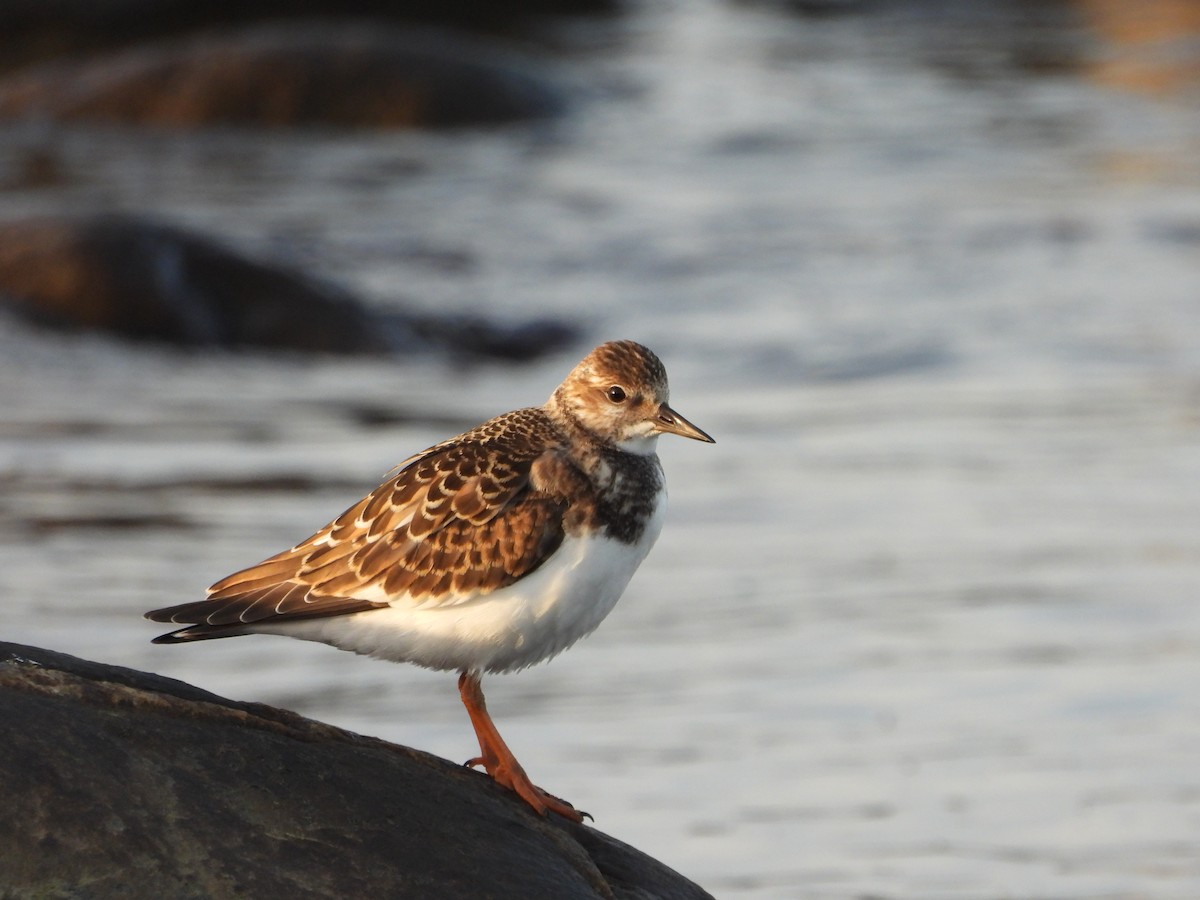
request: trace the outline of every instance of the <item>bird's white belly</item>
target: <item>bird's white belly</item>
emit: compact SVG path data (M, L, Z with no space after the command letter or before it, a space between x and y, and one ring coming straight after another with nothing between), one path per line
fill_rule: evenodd
M663 497L637 544L626 544L603 536L567 537L553 555L534 572L511 585L482 596L437 604L398 599L390 606L349 615L255 624L250 630L322 642L365 655L437 669L500 672L521 669L554 656L594 630L610 612L660 533L666 505Z

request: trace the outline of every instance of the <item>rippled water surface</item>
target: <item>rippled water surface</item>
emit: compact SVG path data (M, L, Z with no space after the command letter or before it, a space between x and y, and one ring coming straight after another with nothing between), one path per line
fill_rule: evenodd
M781 5L694 3L635 8L617 22L575 25L529 47L572 87L575 112L553 126L485 133L357 135L156 134L24 126L0 132L0 215L116 207L202 227L253 253L309 267L385 303L480 311L499 317L551 314L585 324L588 337L572 351L529 367L462 366L430 356L396 361L193 355L38 333L5 319L0 345L0 637L179 677L225 695L266 702L462 760L474 744L452 677L268 637L153 648L143 610L198 597L210 581L300 539L348 505L407 454L508 407L539 403L594 341L631 336L657 348L671 372L674 405L719 439L715 447L663 439L673 509L662 539L611 617L594 636L551 664L487 683L493 713L536 781L595 814L596 826L657 856L724 898L1189 898L1200 896L1200 130L1193 33L1147 34L1118 21L1120 4L995 6L904 4L809 17ZM60 177L39 187L20 178L35 154L50 154Z

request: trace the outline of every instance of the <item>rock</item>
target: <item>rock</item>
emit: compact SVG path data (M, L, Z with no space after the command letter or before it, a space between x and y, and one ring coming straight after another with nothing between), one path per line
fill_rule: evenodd
M343 898L347 897L464 898L613 898L633 900L708 898L702 889L649 857L589 827L540 817L484 775L424 753L351 733L263 705L230 701L177 681L16 644L0 643L0 797L0 897L173 898Z
M41 119L97 122L177 128L223 125L258 127L323 126L373 128L440 127L499 124L556 115L564 109L564 96L543 76L535 75L530 64L500 53L483 41L431 30L408 29L367 22L308 22L264 25L230 33L211 34L119 50L96 59L56 63L13 74L0 81L0 119Z
M18 65L58 54L85 51L206 29L303 16L368 16L393 21L430 23L458 27L509 30L520 27L528 20L549 15L616 13L620 0L509 0L503 3L474 0L308 0L259 0L253 4L234 0L211 0L202 4L188 0L6 0L0 4L0 66Z
M469 356L525 360L562 347L575 337L574 330L560 323L539 320L504 327L473 316L413 314L372 309L341 288L290 270L247 259L201 235L174 226L133 217L112 215L87 218L50 218L14 221L0 225L0 301L34 323L54 328L96 330L132 339L161 341L187 347L284 349L308 352L402 354L434 347Z

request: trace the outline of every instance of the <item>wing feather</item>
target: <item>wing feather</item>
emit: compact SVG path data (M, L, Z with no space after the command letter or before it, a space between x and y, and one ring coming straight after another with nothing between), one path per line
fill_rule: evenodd
M561 472L573 468L562 452L563 439L541 410L518 410L410 458L381 485L300 544L214 583L207 599L147 613L151 620L211 626L235 626L272 618L332 615L356 612L398 602L437 606L459 603L504 587L536 569L561 544L567 505ZM556 480L541 476L546 471L560 472Z

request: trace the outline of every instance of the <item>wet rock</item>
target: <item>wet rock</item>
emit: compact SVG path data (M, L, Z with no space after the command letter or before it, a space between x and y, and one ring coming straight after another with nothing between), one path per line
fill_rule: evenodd
M0 643L0 796L0 893L7 897L172 898L248 897L333 898L355 897L470 898L616 898L620 900L699 900L710 895L657 861L589 827L538 816L482 774L417 751L353 734L264 705L228 701L181 682L20 645Z
M0 224L0 302L36 324L65 330L95 330L127 338L165 342L187 347L233 349L257 348L314 352L399 354L438 348L466 356L526 360L562 347L576 337L572 327L548 320L505 325L466 315L435 316L371 309L341 288L294 271L248 259L206 237L177 227L133 217L112 215L87 218L48 218Z
M496 51L490 44L445 32L399 28L373 23L310 22L295 24L270 24L232 33L215 34L131 48L91 60L56 63L13 74L0 81L0 119L41 119L113 123L176 128L208 126L285 127L308 126L376 128L439 127L498 124L557 115L565 107L562 93L528 64Z

